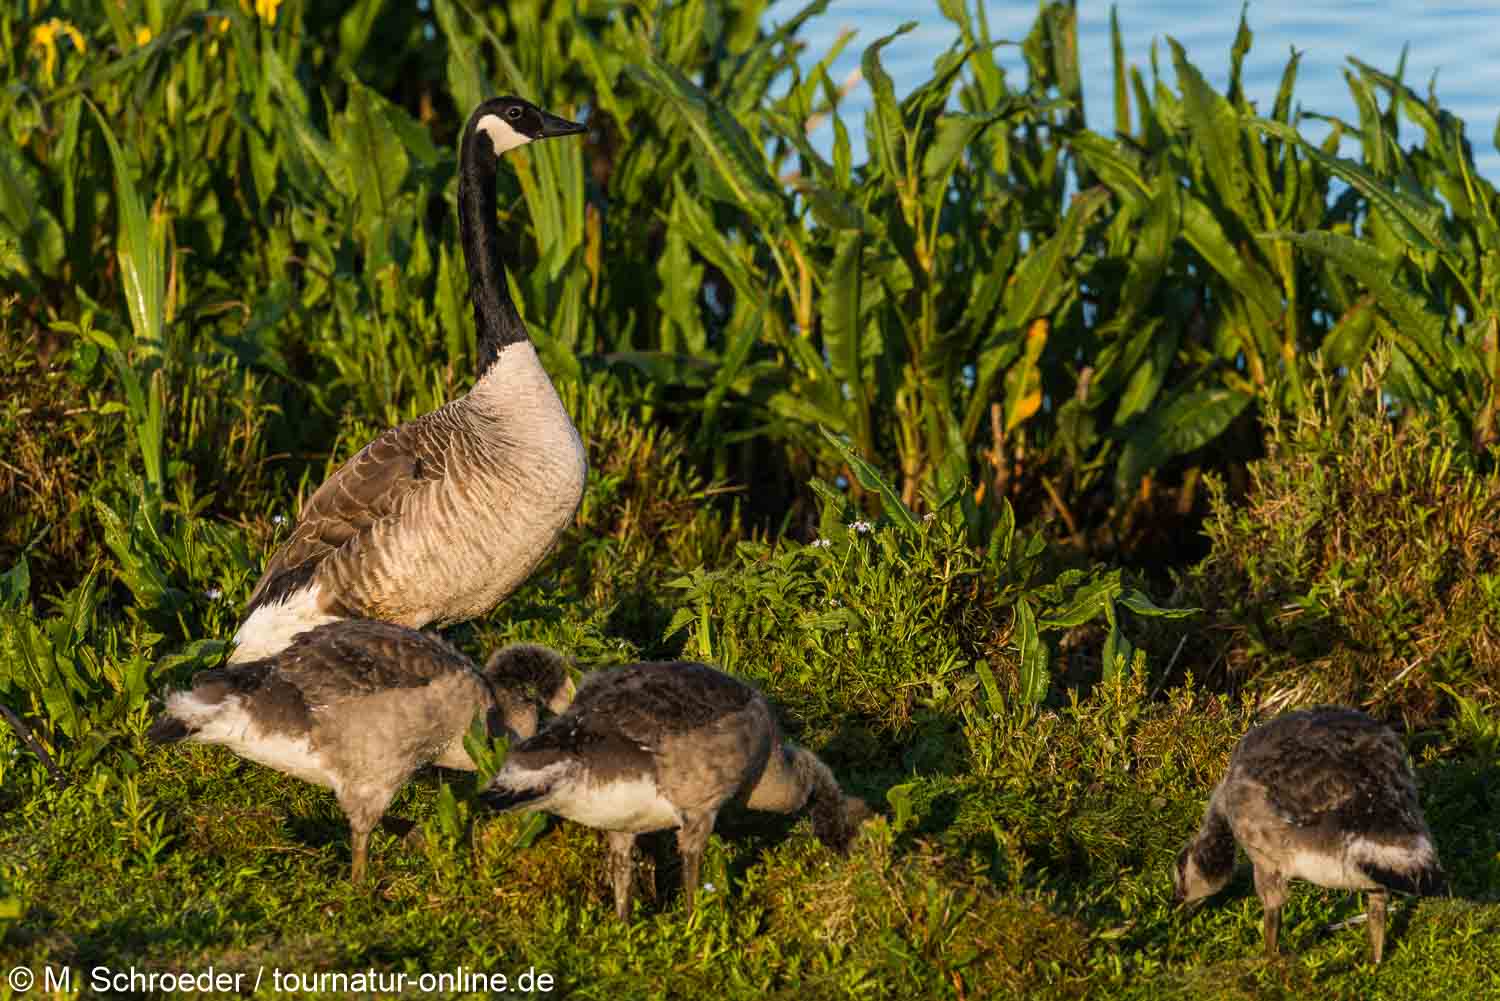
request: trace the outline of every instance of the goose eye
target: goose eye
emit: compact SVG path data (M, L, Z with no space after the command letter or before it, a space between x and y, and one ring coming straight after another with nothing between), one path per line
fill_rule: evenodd
M511 107L507 112L507 117L514 120L519 118L522 110L518 107Z

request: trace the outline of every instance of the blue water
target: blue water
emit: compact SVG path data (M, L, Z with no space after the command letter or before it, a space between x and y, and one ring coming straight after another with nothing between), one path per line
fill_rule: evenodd
M1264 0L1250 3L1247 18L1255 40L1243 66L1246 95L1268 115L1292 46L1303 53L1294 94L1300 108L1358 123L1357 111L1344 78L1350 56L1393 75L1407 45L1405 81L1424 96L1433 77L1439 104L1464 120L1480 173L1500 185L1500 155L1494 144L1500 77L1500 5L1424 2L1420 0ZM909 19L919 26L882 50L882 62L901 96L929 77L932 61L958 37L934 0L833 0L827 12L804 28L801 36L809 44L802 63L810 66L825 54L843 29L853 28L858 34L831 69L839 83L858 67L864 47ZM1116 4L1127 63L1139 67L1149 86L1151 47L1154 41L1165 83L1177 90L1167 35L1183 44L1190 59L1221 94L1227 86L1229 53L1239 21L1239 4L1167 0L1121 0ZM1091 128L1107 133L1113 129L1113 92L1108 3L1080 0L1079 39L1086 117ZM1022 42L1035 20L1038 4L984 0L992 37ZM863 147L863 119L871 97L863 83L854 89L841 110L859 159ZM996 53L1016 89L1025 85L1024 64L1018 48L1007 45ZM777 0L767 19L774 24L804 6L802 0ZM1301 130L1312 140L1327 136L1327 126L1304 120ZM1421 140L1418 131L1403 122L1402 142L1409 146ZM827 126L813 139L824 151L832 144ZM1357 155L1357 145L1345 143L1345 155Z

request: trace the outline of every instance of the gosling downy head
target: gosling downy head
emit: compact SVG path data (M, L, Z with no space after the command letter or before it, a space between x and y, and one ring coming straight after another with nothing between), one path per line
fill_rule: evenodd
M1174 874L1174 898L1178 904L1193 907L1223 889L1231 879L1235 860L1235 842L1227 823L1220 814L1212 814L1206 818L1199 834L1178 853Z
M501 648L492 653L481 673L493 688L500 725L520 739L529 738L536 733L541 708L545 707L555 715L564 712L574 699L576 687L569 673L569 660L553 649L536 644L520 643ZM490 725L492 731L498 730L495 720Z

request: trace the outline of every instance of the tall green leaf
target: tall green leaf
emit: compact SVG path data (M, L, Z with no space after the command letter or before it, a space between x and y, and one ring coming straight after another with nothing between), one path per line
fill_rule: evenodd
M1252 400L1251 394L1225 388L1211 388L1188 392L1152 410L1130 427L1116 471L1116 491L1121 496L1129 495L1144 475L1176 456L1190 452L1205 445L1218 437Z
M780 214L782 203L781 191L767 170L763 154L745 128L730 111L659 56L653 54L649 63L634 70L638 79L665 100L692 137L694 145L741 207L764 223L774 222Z
M885 514L900 527L908 531L917 531L919 524L917 518L903 502L892 486L872 465L856 454L837 436L824 428L820 428L823 434L845 459L860 484L867 489L874 491L881 497Z
M914 20L903 23L894 31L878 39L866 48L861 58L862 73L870 88L872 105L869 115L871 128L867 128L871 159L880 164L889 178L904 177L905 131L900 108L895 98L893 81L880 62L880 51L891 42L914 29L918 25Z
M1015 603L1015 643L1019 657L1019 677L1020 697L1023 704L1033 706L1040 704L1045 699L1050 683L1048 667L1049 655L1047 644L1039 635L1035 615L1028 600L1023 598Z
M863 333L861 289L864 272L862 265L863 234L855 230L839 234L833 263L821 301L824 344L835 381L847 387L854 419L849 429L860 447L867 449L872 445L869 411L869 388L864 380L860 349Z
M131 178L129 167L123 152L102 114L91 101L89 105L107 143L113 168L117 211L116 253L132 328L140 345L147 350L162 350L166 273L166 224L164 215L150 218Z

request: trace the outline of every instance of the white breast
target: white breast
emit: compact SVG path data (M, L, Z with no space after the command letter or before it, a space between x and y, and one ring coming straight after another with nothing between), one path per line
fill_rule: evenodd
M653 779L643 776L635 779L619 779L595 784L586 780L578 781L557 789L549 799L548 809L566 818L593 828L612 831L645 832L679 827L682 819L675 807L661 795Z

